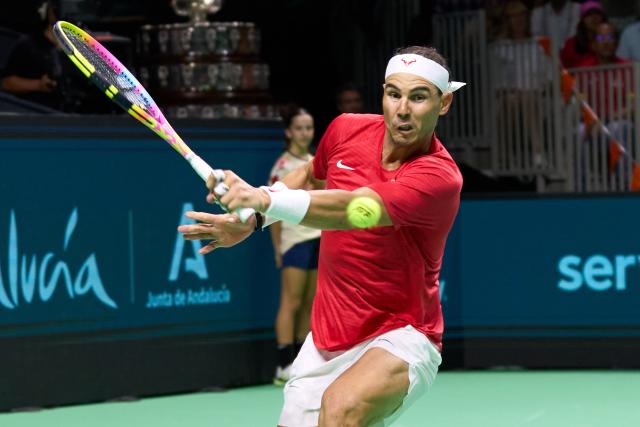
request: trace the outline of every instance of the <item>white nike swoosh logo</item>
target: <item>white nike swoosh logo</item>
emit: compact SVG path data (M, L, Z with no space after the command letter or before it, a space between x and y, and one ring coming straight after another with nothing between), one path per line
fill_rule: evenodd
M337 165L338 168L350 170L355 170L355 169L349 166L343 164L342 161L343 160L339 160L336 165Z

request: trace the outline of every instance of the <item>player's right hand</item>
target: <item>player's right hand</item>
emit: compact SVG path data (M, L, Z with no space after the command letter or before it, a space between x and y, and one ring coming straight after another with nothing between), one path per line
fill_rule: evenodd
M216 200L230 211L234 211L241 208L251 208L259 212L263 212L269 207L270 201L269 195L261 189L251 186L230 170L224 170L225 178L224 183L228 187L228 191L224 194L216 194L215 189L217 184L214 178L210 177L206 184L210 193L207 197L208 203L215 203Z

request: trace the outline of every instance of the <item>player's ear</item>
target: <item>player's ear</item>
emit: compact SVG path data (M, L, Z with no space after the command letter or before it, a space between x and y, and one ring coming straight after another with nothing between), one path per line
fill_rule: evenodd
M450 109L453 98L453 93L451 92L447 92L441 96L440 105L440 110L439 115L446 115L449 110Z

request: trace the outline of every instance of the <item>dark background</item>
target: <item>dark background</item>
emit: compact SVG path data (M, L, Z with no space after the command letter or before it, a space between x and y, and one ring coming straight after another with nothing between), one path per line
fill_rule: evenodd
M320 1L298 0L224 0L222 8L217 14L209 16L209 21L234 21L253 22L262 32L262 60L269 64L271 73L270 82L271 92L277 103L295 102L307 107L316 118L317 130L316 140L328 123L336 114L334 99L336 88L343 83L354 81L354 38L358 35L365 38L367 49L377 49L388 29L381 23L393 4L386 0L330 0ZM186 18L175 15L169 0L104 1L94 0L57 0L61 19L69 20L91 31L106 31L131 38L133 44L140 28L147 24L186 22ZM12 5L13 13L0 16L0 26L23 32L36 31L41 27L36 10L43 0L25 0ZM421 13L410 25L405 36L406 44L428 44L430 40L430 17L434 7L431 1L418 2ZM379 112L379 101L376 94L365 90L365 104L368 112ZM383 47L385 57L391 57L394 51Z

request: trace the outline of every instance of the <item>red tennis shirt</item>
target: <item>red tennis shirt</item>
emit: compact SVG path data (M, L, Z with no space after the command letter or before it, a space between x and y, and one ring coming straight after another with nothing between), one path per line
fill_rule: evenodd
M462 176L454 161L434 134L428 153L409 159L396 170L386 170L381 167L385 123L382 115L343 114L333 121L321 139L313 164L315 178L327 181L327 189L353 190L365 186L377 192L381 197L394 225L363 230L322 231L317 290L312 311L312 329L315 346L330 351L343 350L393 329L411 325L423 333L441 349L443 324L438 281L446 241L459 207Z

